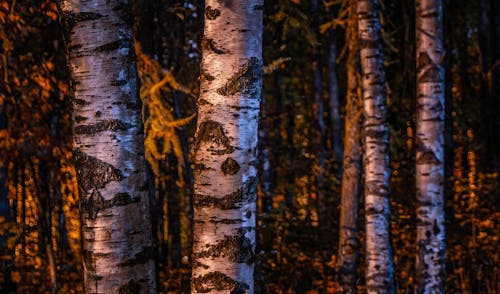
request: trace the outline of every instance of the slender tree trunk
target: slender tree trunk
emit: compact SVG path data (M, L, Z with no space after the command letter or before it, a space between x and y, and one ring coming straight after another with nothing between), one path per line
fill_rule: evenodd
M364 128L365 141L364 154L366 232L366 273L367 293L394 293L393 279L394 273L392 251L390 240L389 162L389 127L387 121L387 114L385 80L385 71L383 65L383 58L379 16L379 5L378 0L357 0L357 15L359 36L365 123Z
M338 170L339 176L342 171L342 159L343 155L341 135L341 127L342 127L340 114L339 91L337 72L337 45L336 40L337 40L335 28L330 28L328 32L329 37L328 46L328 77L329 97L330 121L332 133L331 134L331 142L335 157L335 162L337 162L339 166ZM334 19L337 15L333 12L334 8L329 8L330 10L329 17Z
M417 142L416 161L417 217L417 253L416 264L418 293L444 293L445 279L445 237L444 204L444 120L445 113L444 104L444 70L443 63L444 55L442 27L442 4L440 0L416 0L416 36L417 94L416 137Z
M202 43L203 57L201 67L201 77L200 96L198 102L199 112L195 142L196 146L194 196L194 233L192 287L193 293L254 293L254 262L256 214L256 195L257 173L256 163L259 109L262 84L262 52L263 0L243 0L227 1L207 0L205 4L205 14L204 37Z
M129 7L126 1L111 0L105 1L101 0L83 1L61 1L61 17L66 30L69 63L74 82L74 156L81 200L83 227L83 245L85 292L90 293L156 293L154 262L152 258L154 250L151 234L142 130L141 109L138 93L139 88L136 68Z
M491 70L492 72L491 82L493 101L493 108L496 114L500 112L500 16L500 1L492 1L492 28L492 41L494 49L493 48L494 55L492 63L493 63ZM493 127L494 138L493 143L493 149L495 150L493 159L498 181L500 181L500 119L496 119L496 121Z
M359 63L356 16L356 10L355 1L350 1L349 6L349 19L346 38L349 48L348 58L346 66L347 74L347 87L345 129L343 163L339 234L338 271L338 281L341 293L356 293L357 270L358 262L359 239L357 226L358 220L358 209L359 189L361 170L361 141L362 113L361 94L357 74L359 71Z
M324 108L322 80L321 65L321 57L319 44L314 44L312 48L312 68L314 88L313 114L316 119L316 123L314 131L314 151L316 154L316 164L315 168L316 174L316 184L318 217L319 227L326 232L331 227L329 219L327 215L330 199L327 199L325 191L326 163L326 156L325 139L326 133L325 129ZM312 0L312 7L311 11L312 17L312 25L317 39L319 39L319 13L318 0ZM325 247L328 251L331 247L331 234L321 234L325 236L323 239L327 242Z

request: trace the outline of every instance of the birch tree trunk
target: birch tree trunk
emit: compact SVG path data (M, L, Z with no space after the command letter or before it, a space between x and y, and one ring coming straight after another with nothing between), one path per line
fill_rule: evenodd
M256 195L257 173L256 163L259 109L263 77L262 68L263 0L241 0L227 1L207 0L205 4L205 20L202 47L203 52L197 129L195 137L196 151L195 162L194 205L194 231L192 289L193 293L254 293L254 254L256 243Z
M61 18L64 26L68 44L68 59L74 83L74 156L81 200L83 231L84 276L86 293L155 293L155 266L152 258L154 250L152 241L142 134L141 106L138 94L139 87L136 69L131 25L132 19L127 1L111 0L98 0L88 1L68 0L61 3Z
M356 10L355 1L350 1L349 6L349 17L346 34L346 39L349 48L348 59L346 64L347 76L347 86L346 109L343 166L341 196L338 263L337 262L338 273L339 293L356 293L356 287L359 243L358 228L357 229L358 215L359 189L361 170L361 141L362 113L361 94L357 74L359 71L359 63L356 15Z
M389 170L389 129L386 116L387 116L385 81L385 72L383 66L383 57L381 42L380 22L378 16L379 5L377 0L357 0L357 14L360 48L360 55L362 74L362 83L365 121L364 126L365 143L364 154L366 232L366 273L367 293L394 293L393 278L394 274L390 236Z
M417 100L416 133L417 146L416 157L417 222L417 255L416 262L418 293L445 293L445 233L444 210L444 120L445 113L444 102L444 68L442 64L444 57L442 26L442 4L440 0L416 0L416 51L417 73Z

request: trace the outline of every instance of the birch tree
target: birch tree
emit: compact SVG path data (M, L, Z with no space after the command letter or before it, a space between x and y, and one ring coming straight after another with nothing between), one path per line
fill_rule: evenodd
M138 95L139 86L136 69L131 24L132 19L126 1L112 0L95 0L89 1L67 0L61 2L60 12L67 39L69 65L74 83L74 156L81 200L83 231L84 283L86 293L156 293L155 278L155 267L152 258L154 250L151 234L142 133L141 106Z
M359 71L359 50L357 38L358 34L356 18L356 1L349 1L348 6L348 20L346 32L346 40L349 51L346 64L347 78L347 86L346 109L343 166L341 194L341 200L339 234L339 247L337 269L338 267L338 281L340 289L340 293L356 293L357 268L358 264L359 237L357 228L358 216L359 188L361 172L361 152L362 105L360 87L357 75Z
M262 54L263 0L243 0L227 1L207 0L205 4L205 13L204 36L202 42L203 56L201 66L201 79L197 128L195 139L196 154L195 158L194 209L194 232L192 286L193 293L254 293L254 267L257 173L256 164L258 120L262 83Z
M444 56L442 24L442 2L438 0L416 0L416 47L417 79L416 150L416 180L417 202L417 253L416 264L418 293L445 293L445 233L444 210L444 72L443 62Z
M364 126L364 135L365 139L364 154L366 235L366 280L368 293L394 293L393 278L393 264L390 240L390 213L389 190L389 127L387 121L387 115L385 81L385 72L383 66L383 56L381 44L380 22L378 16L378 0L357 0L357 15L359 35L364 112L365 119Z

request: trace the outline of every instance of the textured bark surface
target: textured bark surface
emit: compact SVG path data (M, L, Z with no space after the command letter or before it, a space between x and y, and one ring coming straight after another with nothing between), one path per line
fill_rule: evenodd
M394 293L393 279L394 273L390 235L389 167L389 128L387 120L387 115L385 81L385 71L383 65L383 59L380 21L378 16L379 4L377 0L357 0L357 15L359 35L360 57L362 73L362 83L365 121L364 126L365 145L364 150L364 170L365 178L364 182L366 226L366 281L367 293Z
M80 196L82 200L84 275L86 293L156 293L155 270L152 256L154 251L151 234L142 130L141 107L138 95L138 84L131 26L132 19L126 1L112 0L75 1L61 2L61 20L65 28L68 45L68 58L74 83L74 158L77 171Z
M359 71L359 61L357 35L357 29L355 5L355 1L351 1L349 8L349 22L347 28L347 38L349 49L349 54L347 62L347 86L345 131L342 181L339 236L338 269L339 293L356 293L357 270L358 262L359 239L357 223L358 223L358 211L359 189L361 170L361 156L362 152L361 145L362 111L362 105L360 87L357 75Z
M192 289L193 293L254 293L254 280L253 276L255 243L257 170L256 166L258 122L262 82L262 50L263 0L242 1L227 1L207 0L205 4L205 25L202 45L203 53L197 129L195 137L196 158L194 192L194 231Z
M445 238L444 205L444 120L445 113L444 102L444 70L443 63L444 55L442 25L442 4L440 0L416 0L416 35L417 93L416 140L417 140L416 163L417 215L417 253L416 264L418 293L445 293Z

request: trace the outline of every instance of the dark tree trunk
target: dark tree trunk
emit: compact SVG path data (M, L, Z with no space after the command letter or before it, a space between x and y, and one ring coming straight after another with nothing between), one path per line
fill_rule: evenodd
M356 18L356 1L349 1L349 10L348 23L346 37L349 49L348 57L346 65L347 77L346 111L345 126L342 182L340 215L338 261L337 265L338 269L339 293L356 293L357 272L359 251L358 219L359 191L361 172L361 158L362 154L361 139L362 120L363 114L362 101L360 85L357 75L360 71L358 38L358 34Z

